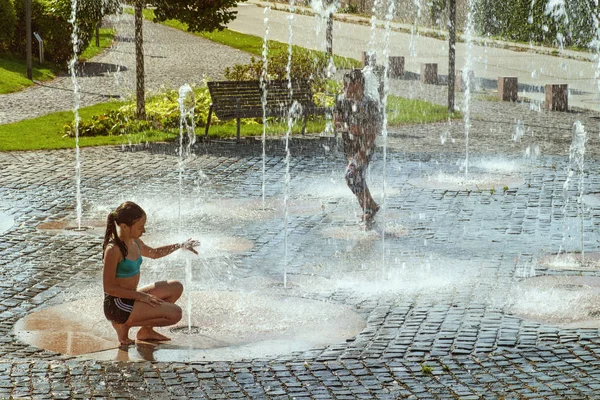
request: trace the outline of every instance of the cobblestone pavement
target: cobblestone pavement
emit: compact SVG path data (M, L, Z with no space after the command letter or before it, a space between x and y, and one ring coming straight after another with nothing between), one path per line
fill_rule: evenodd
M412 183L414 179L441 171L456 172L465 156L461 123L390 129L386 151L387 221L401 227L382 240L364 240L356 236L323 236L324 230L356 231L356 206L341 180L344 162L332 138L307 138L291 140L289 200L309 208L289 212L289 282L303 288L305 297L348 305L367 319L366 329L346 342L302 352L240 362L199 362L181 363L102 361L85 360L39 349L17 340L12 330L16 321L34 310L64 301L66 292L100 287L100 237L38 230L39 223L74 218L74 151L0 153L0 212L13 216L16 224L0 237L0 341L0 397L20 398L400 398L596 398L600 385L600 342L597 328L571 328L525 319L511 313L517 284L528 275L598 275L597 271L556 271L538 264L538 258L561 249L577 250L574 229L578 216L562 195L570 161L564 147L569 145L573 122L580 119L590 130L585 171L585 194L600 192L596 148L595 115L583 113L551 113L531 111L528 105L476 101L470 146L473 171L481 160L501 159L523 183L504 191L436 189ZM179 158L173 145L159 144L119 148L87 148L82 151L82 186L84 216L98 218L122 199L132 198L149 207L166 209L160 199L179 190ZM244 143L202 143L196 146L182 173L183 203L230 204L225 202L261 199L262 147L259 141ZM280 278L285 230L282 215L243 219L231 211L191 216L207 234L225 234L251 239L256 246L246 252L214 261L210 272L201 273L200 288L258 277ZM266 196L273 201L283 202L287 162L282 141L272 138L266 150ZM586 252L598 251L598 209L590 205L584 223ZM382 197L383 147L379 147L371 169L372 189ZM524 121L522 141L514 141L515 121ZM439 87L421 88L421 95L435 100ZM537 142L541 153L526 159L525 150ZM441 144L440 133L448 128L455 140ZM384 257L388 279L377 278ZM302 285L309 278L326 284ZM149 230L160 230L150 217Z
M545 267L537 261L549 253L581 250L576 196L578 176L568 154L574 125L578 120L588 133L583 176L585 196L600 192L600 171L598 167L598 115L588 112L551 113L533 110L530 104L487 101L486 93L476 93L471 106L472 124L467 148L463 122L389 128L388 142L380 141L371 170L372 189L381 200L385 175L385 211L377 218L387 234L374 240L357 232L356 205L342 179L344 161L333 138L311 137L292 139L288 186L285 146L280 139L269 139L265 162L265 193L269 200L282 204L287 189L291 205L286 227L282 213L254 216L236 213L236 208L260 207L263 162L261 142L213 142L196 144L181 173L176 145L160 144L82 149L82 185L84 217L98 219L123 199L134 199L151 211L147 230L161 233L161 214L177 209L173 194L182 193L181 204L193 211L186 217L206 234L222 234L249 239L255 246L246 252L212 259L210 267L197 272L196 288L233 287L236 282L258 278L281 280L284 245L287 241L290 294L345 305L366 318L366 328L346 342L274 357L233 362L156 362L98 361L72 357L33 347L15 338L14 323L29 313L75 296L101 290L101 237L37 229L41 223L75 218L74 150L0 153L0 213L10 215L16 222L0 239L0 398L130 398L145 399L200 398L471 399L484 398L595 399L600 389L600 342L598 328L575 328L521 317L511 310L520 297L519 283L534 275L598 277L598 270L567 271ZM486 185L459 189L420 185L418 179L442 173L459 175L468 150L472 174L489 171L488 161L519 183L495 190ZM393 81L392 91L444 103L444 87L422 86L413 81ZM590 203L583 213L584 245L587 252L599 252L597 227L600 215L598 205ZM196 212L198 204L222 207L220 213ZM183 279L183 272L169 268L169 277ZM566 181L571 197L563 196ZM259 284L258 290L274 290Z

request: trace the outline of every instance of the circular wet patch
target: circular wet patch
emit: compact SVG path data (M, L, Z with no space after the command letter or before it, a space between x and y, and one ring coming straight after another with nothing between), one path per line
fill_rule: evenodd
M265 220L283 216L287 208L288 215L306 216L322 214L326 211L327 205L321 201L293 199L288 200L287 205L283 204L283 197L280 199L266 199L264 203L261 198L243 199L225 199L221 200L217 203L208 203L203 205L200 212L222 219L231 219L247 221L254 220Z
M435 293L441 296L459 290L463 287L472 285L482 267L481 262L450 259L450 258L401 256L387 258L383 263L380 257L368 259L360 256L356 257L351 253L357 249L353 247L348 253L342 249L335 258L323 263L315 262L304 264L296 273L288 275L288 282L295 286L300 292L319 293L330 295L339 291L350 291L353 296L363 296L367 298L379 297L384 294L391 294L405 296L411 296ZM248 283L258 287L265 285L254 279Z
M0 235L1 235L8 231L14 224L14 219L9 215L2 213L0 213Z
M106 221L98 219L82 219L80 227L76 220L61 220L42 223L37 226L37 229L50 232L55 231L60 231L73 234L83 234L104 235L106 227Z
M586 253L567 253L553 254L545 256L539 260L539 264L553 269L591 271L600 269L600 253L596 252L588 252Z
M507 311L522 318L544 323L559 325L566 328L600 328L600 277L576 276L542 276L526 279L516 285L510 295L512 300Z
M353 226L333 226L322 229L321 234L326 238L350 240L351 241L376 240L381 239L382 235L386 237L403 237L408 235L408 229L402 225L392 221L390 222L376 222L368 228L359 225Z
M226 256L232 253L244 253L250 250L254 247L254 243L247 239L240 237L189 233L187 237L190 237L200 242L199 246L195 248L198 257L205 259ZM155 230L153 233L142 236L142 239L147 245L152 246L173 243L179 243L183 241L185 237L172 235L171 232L162 232ZM196 256L184 250L183 254L191 255L193 260Z
M467 177L463 174L450 174L441 172L430 176L419 178L409 180L409 184L420 187L431 189L451 190L460 191L466 190L473 191L489 191L493 190L500 193L506 188L514 188L523 184L523 180L517 177L508 175L490 174L470 173Z
M89 298L46 308L31 314L18 321L14 329L16 336L21 340L34 346L61 353L102 360L145 360L169 362L210 361L220 360L227 361L273 356L341 343L359 333L365 326L365 321L348 307L331 303L294 297L235 292L206 292L191 292L189 299L184 296L179 302L183 309L183 319L176 327L156 329L173 339L169 342L155 343L139 343L126 349L119 349L115 333L103 314L101 297ZM131 339L136 336L133 328L130 333ZM188 321L193 330L188 331Z
M596 208L600 208L600 193L589 193L591 194L584 195L583 198L583 202L589 206L592 207Z

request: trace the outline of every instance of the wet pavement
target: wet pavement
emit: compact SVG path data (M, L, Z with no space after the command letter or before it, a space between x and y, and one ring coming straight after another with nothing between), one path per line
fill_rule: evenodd
M538 261L550 253L581 250L577 173L569 178L571 198L562 196L569 169L568 145L572 120L593 121L593 114L535 112L525 104L482 102L473 105L495 111L499 120L522 117L527 128L540 133L514 141L507 121L504 135L499 122L475 121L470 146L471 184L461 188L461 164L465 158L461 124L390 128L385 158L385 208L374 231L363 232L357 222L358 207L342 179L344 160L333 137L293 138L287 187L285 148L281 139L270 139L266 148L265 171L266 208L262 206L262 145L259 141L198 143L180 176L178 150L175 144L154 144L129 147L85 148L82 152L82 190L84 218L101 222L108 210L127 198L139 202L149 214L147 243L157 244L176 240L179 221L184 221L183 235L237 237L253 243L234 252L221 250L193 261L188 290L271 293L343 305L364 318L366 326L356 335L330 345L275 355L231 361L157 362L161 346L138 345L108 360L66 355L35 347L16 338L15 323L30 313L101 295L101 234L48 229L48 223L75 219L74 151L0 153L0 213L14 219L14 225L0 236L0 314L3 344L0 350L0 397L71 398L105 397L112 398L405 398L594 398L600 386L598 314L590 311L585 325L567 327L516 314L523 307L548 308L548 301L567 302L560 292L544 292L544 304L521 287L532 276L598 277L597 269L571 270L549 268ZM185 281L185 257L176 255L163 260L149 261L142 280L174 278ZM590 198L600 191L596 148L597 132L590 132L584 170L584 193ZM591 200L584 208L584 242L586 252L598 252L598 205ZM375 198L383 201L383 142L376 152L370 175ZM486 178L491 173L496 182L515 182L509 189L492 189ZM440 133L448 128L456 139L441 145ZM526 157L526 148L539 142L540 154ZM284 226L286 186L288 195L288 224ZM436 88L424 88L422 94L434 97ZM565 304L577 310L576 297ZM325 319L319 329L328 332ZM286 269L287 288L282 287Z
M334 137L293 137L288 161L282 139L269 138L265 150L263 179L263 144L258 140L197 143L182 164L176 144L165 143L82 149L81 187L84 225L97 225L123 200L136 200L148 212L147 242L156 246L192 236L202 238L204 253L194 259L178 253L160 260L146 260L141 284L158 279L181 279L188 293L206 292L273 296L343 307L362 318L365 326L357 333L331 343L288 352L270 349L261 357L246 357L240 347L229 347L236 360L207 361L200 358L161 362L161 351L185 352L185 346L139 344L108 358L65 354L35 346L18 336L15 327L27 315L101 298L101 231L76 232L62 228L73 224L76 210L75 150L0 153L0 398L115 398L162 399L187 398L438 399L516 398L567 399L597 398L600 387L600 313L587 302L589 293L596 296L598 272L596 268L552 268L543 260L559 252L599 253L600 173L598 166L598 114L584 110L553 114L524 103L491 102L486 92L477 92L471 101L472 123L467 144L463 122L391 127L387 139L380 138L368 179L377 200L384 204L373 231L363 231L358 223L358 205L343 182L344 158ZM446 92L442 86L424 86L414 81L392 81L392 93L406 93L443 104ZM584 166L577 165L570 156L574 124L579 121L587 133ZM254 325L277 330L281 317L251 323L228 333L251 335ZM92 305L69 311L72 322L80 313L87 318L97 312ZM323 318L315 332L327 335L330 321ZM100 317L86 330L106 328L107 322ZM244 303L232 300L230 306L243 315ZM315 318L310 308L302 310L307 320ZM216 244L216 238L228 238L226 246ZM543 282L564 279L558 287Z

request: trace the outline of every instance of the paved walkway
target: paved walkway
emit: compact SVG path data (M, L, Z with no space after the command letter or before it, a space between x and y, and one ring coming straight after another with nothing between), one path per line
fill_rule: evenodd
M126 361L131 348L119 360L102 361L65 355L35 347L18 339L13 330L18 320L34 311L101 294L101 236L39 229L39 224L73 219L75 210L74 151L0 153L0 212L13 218L16 223L0 236L0 398L129 398L146 399L201 398L425 399L482 398L595 399L600 388L600 348L598 311L586 309L582 318L579 313L599 274L597 266L572 270L548 267L540 261L549 253L581 251L581 232L577 198L579 175L569 156L574 123L580 122L588 134L584 168L584 249L589 254L598 254L599 201L593 201L600 189L597 114L590 112L551 113L532 109L528 103L512 104L486 101L486 94L477 94L473 102L468 147L462 122L391 128L384 157L381 141L371 169L371 186L378 199L383 200L383 174L385 170L385 212L378 217L385 236L361 232L356 222L357 207L342 179L344 160L332 138L292 139L291 147L288 226L281 211L256 213L262 193L262 144L254 141L241 145L228 142L198 144L180 176L176 145L163 144L82 149L82 187L84 218L101 221L107 211L126 198L141 203L149 213L148 231L158 243L178 228L178 203L173 195L181 192L186 228L195 234L237 236L253 242L253 248L237 254L224 253L193 265L193 280L186 290L233 290L245 282L259 292L274 292L345 305L365 318L366 326L359 334L342 342L291 354L232 362L225 361L155 362L164 344L146 353L147 362ZM266 198L281 205L286 194L286 156L280 138L268 141L265 164ZM162 262L148 260L144 277L186 279L181 260L176 257ZM443 104L444 88L401 80L392 82L393 89ZM541 277L565 278L563 287L542 287L530 292L525 285ZM471 177L497 176L495 183L464 183L463 164L468 149ZM286 231L290 290L281 289ZM572 277L588 279L588 286L569 284ZM577 316L584 321L560 321L560 314Z
M147 93L155 92L163 88L178 88L184 84L200 83L204 79L222 79L225 67L249 62L250 54L203 39L175 29L145 21L144 26L144 41L146 84ZM117 30L116 43L102 54L90 61L83 64L78 72L77 79L80 89L80 106L87 106L114 99L129 99L135 92L135 51L133 17L126 13L108 20ZM16 93L0 95L0 123L7 123L39 116L52 112L72 110L74 106L73 83L69 74L48 83L39 83L29 89Z
M518 286L527 276L598 276L597 270L574 271L554 270L538 263L542 256L562 249L577 250L577 217L569 206L564 214L562 191L567 174L568 157L559 155L562 138L543 140L548 147L536 158L524 158L526 143L511 141L510 128L502 135L500 123L477 121L471 142L472 171L487 171L486 160L522 182L504 190L493 193L487 188L439 189L420 184L417 179L444 171L454 175L463 156L459 142L441 147L437 125L391 132L387 152L387 181L385 257L382 252L382 239L361 232L356 224L357 207L342 181L343 158L330 138L293 140L289 201L297 206L289 212L289 291L283 293L346 305L365 317L367 328L346 342L291 354L234 362L152 362L152 350L144 362L107 361L66 356L23 343L12 333L16 321L33 311L100 293L100 236L37 229L41 223L74 218L73 151L0 153L0 211L15 218L15 225L0 237L0 328L2 332L0 396L19 398L325 398L595 398L600 385L600 344L597 328L573 328L521 317L513 311L520 297L543 309ZM187 227L203 234L242 237L255 243L253 248L237 255L224 254L194 266L193 290L233 290L242 282L253 282L254 290L274 292L273 282L281 282L284 229L282 214L252 216L261 196L261 143L241 145L225 142L198 145L186 167L182 189ZM85 148L82 153L84 218L102 220L107 210L125 198L140 202L149 211L149 232L161 237L177 227L177 203L163 198L179 192L177 148L159 144L132 148ZM276 140L268 142L266 165L266 191L269 201L283 203L286 164L283 144ZM186 279L177 259L165 264L148 264L146 277ZM586 213L586 251L598 252L598 209L592 206ZM586 162L586 195L600 191L597 155ZM500 121L508 116L539 117L523 106L494 103ZM373 191L382 199L382 148L378 149L371 174ZM571 114L555 114L550 125L562 119L562 136L568 136ZM562 302L564 293L545 293L547 301ZM381 281L381 257L386 258L387 278ZM528 124L524 129L544 129Z

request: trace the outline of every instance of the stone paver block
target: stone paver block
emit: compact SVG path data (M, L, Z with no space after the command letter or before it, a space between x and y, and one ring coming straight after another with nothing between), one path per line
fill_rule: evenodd
M457 71L456 70L455 89L458 92L465 92L468 86L472 92L474 90L475 82L475 76L474 71L470 70L461 70Z
M438 85L438 63L425 63L421 64L420 71L420 79L421 83L425 84L429 84Z
M376 53L372 51L363 51L362 54L362 63L363 67L368 66L375 66L376 64Z
M568 111L568 84L547 84L545 87L545 109L552 111Z
M498 77L498 95L501 101L509 101L513 102L517 101L518 97L518 77Z
M405 58L402 56L389 56L389 69L388 74L389 78L400 78L404 76L405 68Z

